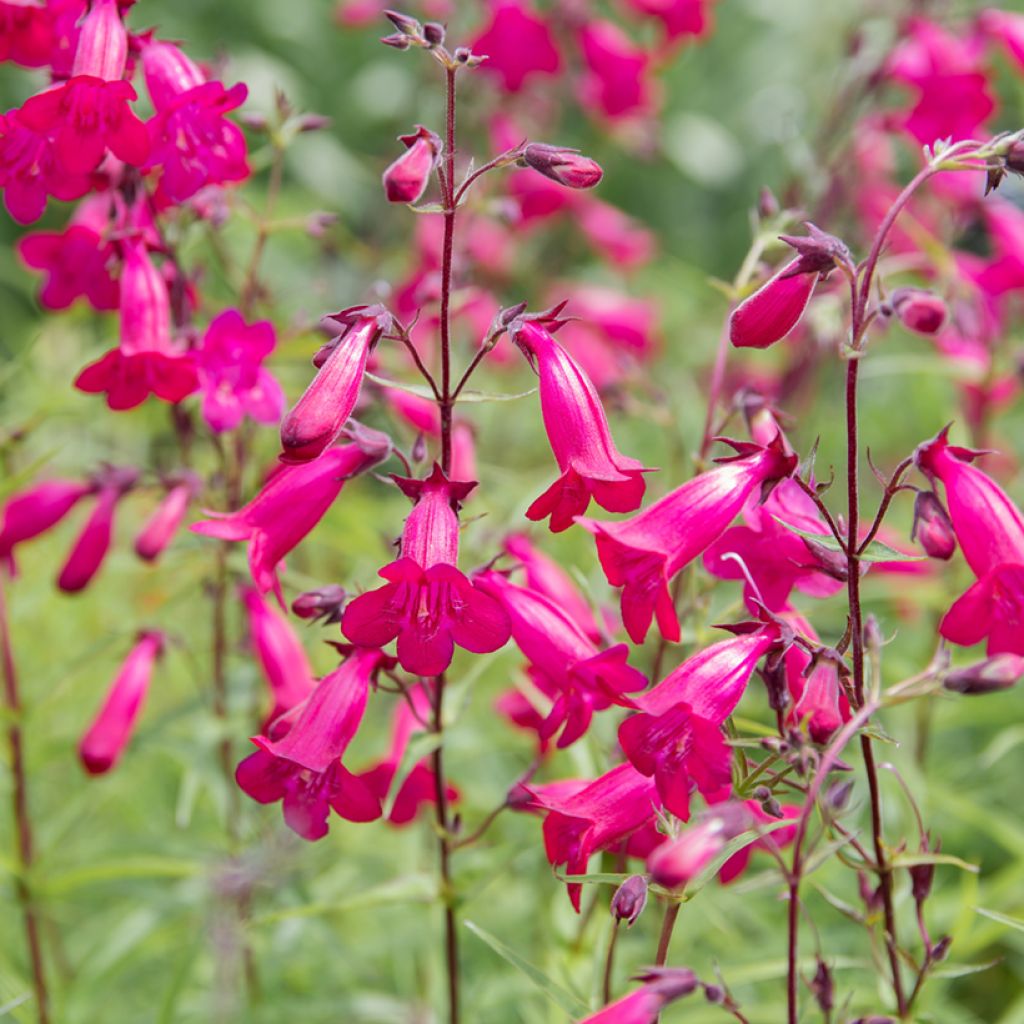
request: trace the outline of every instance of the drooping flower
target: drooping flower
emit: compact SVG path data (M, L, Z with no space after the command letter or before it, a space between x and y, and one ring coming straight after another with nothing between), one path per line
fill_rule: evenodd
M711 31L712 23L711 7L714 0L627 0L628 6L640 13L652 17L661 22L668 43L674 42L686 36L699 37L706 35Z
M778 437L766 447L744 442L730 442L739 454L723 460L725 464L699 475L635 516L616 522L577 520L595 535L599 558L608 581L613 587L622 587L622 615L627 632L636 644L643 641L655 616L663 636L671 640L679 639L679 628L668 583L685 566L717 540L755 491L791 475L797 464L796 456L787 452Z
M576 741L588 729L594 711L604 709L614 704L633 706L633 701L624 695L643 689L647 682L646 676L627 664L628 645L618 644L601 650L558 605L540 593L512 584L502 574L490 571L477 578L478 587L493 597L504 609L510 623L512 639L529 661L539 689L556 695L549 713L539 729L540 739L545 742L561 730L557 745L564 748Z
M596 18L585 20L578 31L578 40L586 71L579 88L580 98L584 106L598 114L613 120L647 113L652 106L650 86L647 77L650 61L649 55L635 45L619 27L610 21Z
M335 670L325 677L290 717L286 733L273 739L261 735L251 738L259 749L237 765L235 778L239 786L252 798L264 804L282 801L285 823L298 835L313 842L328 833L328 817L331 809L348 821L362 822L375 820L381 813L380 802L361 779L342 765L341 759L359 727L366 707L371 679L385 658L379 650L357 649Z
M948 310L942 298L927 290L916 288L902 288L895 291L890 298L891 308L905 328L916 333L927 335L934 335L942 329L948 317Z
M13 494L4 505L0 517L0 563L6 562L10 573L14 572L14 553L17 545L41 535L59 523L83 497L93 492L95 486L90 482L56 479L45 481Z
M669 889L681 889L696 876L724 849L728 841L750 828L754 819L743 803L730 801L714 805L702 814L699 821L682 831L680 835L658 846L648 858L647 865L652 881Z
M525 0L491 0L491 21L471 45L474 54L488 57L481 66L482 71L498 77L504 90L512 93L520 91L534 77L556 75L562 70L562 60L551 29L543 17Z
M387 444L382 442L379 448L357 443L332 448L313 463L280 467L246 506L234 513L205 512L212 518L191 525L194 532L228 541L249 541L249 569L259 593L274 592L283 606L283 596L277 574L278 565L291 550L298 545L317 524L337 497L347 480L374 465L387 455Z
M28 67L40 67L49 64L54 45L54 34L50 11L44 6L24 0L8 0L0 3L0 62L8 61Z
M247 324L239 311L230 308L218 315L208 326L196 355L202 399L202 414L208 425L218 434L238 427L245 415L261 423L276 423L280 420L284 405L284 395L275 377L260 364L274 351L276 340L273 326L268 320Z
M693 971L687 968L671 968L662 967L649 969L637 978L645 983L640 988L581 1020L577 1024L656 1024L663 1009L671 1003L696 991L701 984Z
M160 631L146 631L141 633L114 680L96 717L80 742L79 755L85 769L91 774L103 774L115 766L129 742L149 688L154 667L164 650L165 638Z
M171 542L182 524L190 503L202 487L199 479L194 473L186 472L169 478L167 482L168 490L145 523L136 538L134 548L137 555L145 561L154 562Z
M426 189L432 172L437 163L442 147L439 137L420 124L413 133L398 137L406 147L406 151L393 161L383 173L382 180L386 197L389 202L410 204L418 201Z
M342 333L320 348L312 361L318 372L298 402L287 414L281 424L282 462L305 462L317 458L340 434L358 399L369 353L380 337L391 325L391 316L382 306L357 306L345 310L324 319L328 326L342 326Z
M539 376L541 408L548 436L562 476L528 507L527 517L535 521L549 517L552 532L564 531L588 508L591 497L609 512L627 512L636 509L642 501L645 488L643 474L649 471L638 460L622 455L615 446L601 402L591 381L540 321L521 319L509 326L509 336L533 364Z
M819 744L826 744L849 717L849 706L840 680L841 662L827 654L814 658L800 646L794 644L785 651L783 670L792 703L788 718L790 725L796 728L804 727L812 740ZM818 637L810 623L797 613L789 613L786 617L789 623L811 641L817 641Z
M509 637L509 621L500 604L474 584L457 568L459 523L456 509L475 484L448 480L437 464L427 480L392 478L415 505L404 524L399 559L379 570L387 585L354 598L345 609L341 630L353 643L378 647L397 639L397 658L402 667L415 675L432 676L443 672L451 662L455 645L474 653L487 653L502 647Z
M914 508L914 516L911 539L918 541L929 556L943 560L949 560L956 551L956 535L948 515L934 491L927 490L916 493Z

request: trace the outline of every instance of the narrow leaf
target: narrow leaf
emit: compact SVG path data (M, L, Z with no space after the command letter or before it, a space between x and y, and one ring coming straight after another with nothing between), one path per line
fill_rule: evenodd
M1024 920L1008 916L999 912L979 907L975 907L976 912L983 916L1024 933Z
M783 819L743 833L730 840L719 854L710 862L686 885L683 895L684 900L691 899L716 876L724 864L734 855L756 842L763 837L784 827L793 827L794 821L790 819Z

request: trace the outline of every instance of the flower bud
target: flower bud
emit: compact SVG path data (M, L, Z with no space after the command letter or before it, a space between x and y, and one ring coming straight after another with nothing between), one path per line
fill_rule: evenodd
M291 610L299 618L331 624L340 622L347 597L345 589L339 585L334 584L300 594L292 603Z
M705 985L704 990L706 999L710 1004L717 1005L723 1004L726 998L724 989L716 985Z
M953 940L950 935L945 935L938 940L931 948L929 952L929 956L932 962L938 962L942 960L947 956Z
M578 150L538 143L533 143L526 146L522 159L523 163L548 178L564 186L575 189L586 189L594 187L602 179L603 171L596 162L580 154Z
M830 970L825 962L819 956L816 971L810 983L811 990L822 1013L828 1018L834 1006L834 984Z
M648 883L645 877L641 875L635 875L626 879L618 888L612 898L610 908L612 916L618 921L626 921L628 928L632 926L646 907L648 892Z
M915 288L903 288L894 292L891 298L891 305L896 315L907 329L919 334L930 335L936 334L945 324L947 316L947 307L942 298L926 290Z
M409 37L400 33L396 33L380 38L380 42L386 45L399 50L406 50L410 48L410 44Z
M964 694L976 695L994 692L1012 687L1024 676L1024 658L1009 652L995 655L973 665L954 670L947 674L943 682L944 689Z
M415 203L425 191L431 174L437 162L442 146L438 136L421 125L416 125L416 132L398 138L407 148L406 152L396 159L383 173L382 179L386 196L389 202L402 203Z
M436 47L443 44L445 37L445 28L442 24L434 22L429 22L423 25L422 35L429 47Z
M170 488L144 525L135 540L134 547L136 554L145 561L154 562L171 542L181 525L191 500L201 487L199 480L194 474L186 474L171 483Z
M393 10L389 9L383 12L385 17L390 21L399 32L406 36L416 38L420 37L423 33L421 24L415 19L409 16Z
M757 210L758 214L761 219L769 219L778 216L780 209L779 202L770 188L763 186L759 194Z
M913 524L910 538L919 542L927 554L931 557L943 560L950 560L956 549L956 537L952 523L941 501L933 491L919 491L915 499Z
M834 812L839 812L846 808L851 793L854 786L853 780L848 780L833 784L827 792L825 800L828 807Z
M911 878L912 895L916 903L920 904L927 900L931 890L935 869L935 863L921 863L909 867L908 871ZM930 846L930 835L926 832L921 841L921 854L928 854L933 852ZM941 842L937 842L934 848L934 852L938 852L941 847Z

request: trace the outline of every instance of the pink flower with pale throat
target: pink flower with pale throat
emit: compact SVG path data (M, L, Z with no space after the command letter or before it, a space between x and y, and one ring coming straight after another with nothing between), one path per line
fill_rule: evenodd
M382 180L386 197L389 202L411 204L417 202L426 190L431 175L438 161L442 148L439 136L418 124L414 132L397 138L406 146L406 151L393 161L383 173Z
M172 541L180 528L191 502L202 488L201 480L193 473L187 471L168 478L166 493L145 523L136 538L134 545L135 552L144 561L155 562Z
M116 765L128 744L149 689L155 663L162 655L166 640L163 634L157 631L147 631L140 633L135 645L123 663L109 690L97 715L79 744L79 757L86 771L94 775L106 773Z
M491 20L472 44L472 50L475 55L488 57L481 66L481 71L499 77L502 88L509 93L519 92L535 77L558 75L562 69L562 59L553 34L546 20L526 0L490 0Z
M586 19L578 31L578 40L586 71L579 88L580 99L584 106L596 113L612 120L648 113L652 106L650 85L647 79L651 56L634 44L618 26L608 20Z
M95 491L95 485L90 482L56 479L42 482L11 495L7 500L0 514L0 563L6 563L10 574L15 573L14 554L17 545L38 537L60 523L80 500Z
M554 532L564 531L586 510L592 497L602 508L612 512L627 512L636 509L642 501L645 488L643 474L649 471L638 460L622 455L615 446L602 404L592 383L569 355L554 339L543 321L524 319L515 320L509 327L509 337L526 355L539 376L541 409L549 439L562 476L529 506L526 516L535 521L550 517L550 529Z
M558 605L541 594L512 584L500 573L489 571L476 578L477 586L496 600L507 614L513 640L528 660L534 673L540 677L542 690L553 691L556 695L551 709L539 731L540 739L545 742L561 730L557 745L560 749L570 745L588 730L594 712L616 704L629 707L635 704L625 694L642 690L647 684L646 676L627 664L628 646L621 643L601 650Z
M275 377L260 364L274 351L276 340L273 326L268 320L247 324L238 310L230 309L221 313L209 324L196 355L202 399L202 414L210 428L218 433L236 429L247 415L257 422L273 424L280 420L284 406L284 394Z
M255 497L243 508L233 513L205 512L211 518L191 525L192 532L229 541L249 541L249 570L256 587L263 594L273 590L283 608L284 604L277 568L288 553L296 547L319 522L338 496L347 480L373 466L387 456L391 445L382 434L379 444L354 443L333 448L312 463L278 467Z
M346 820L357 822L373 821L381 816L381 803L362 780L342 765L341 758L358 730L367 704L371 680L385 659L382 651L358 648L335 670L325 677L287 719L287 731L273 739L260 735L251 738L259 749L239 764L234 775L240 788L257 802L265 804L282 801L285 824L303 838L312 841L322 838L328 833L328 818L331 810Z
M298 402L287 414L281 424L282 461L288 463L307 462L316 458L338 438L358 399L369 353L383 333L390 329L393 319L382 306L355 306L323 319L328 327L342 326L342 333L321 347L312 360L318 372Z
M679 627L668 583L682 569L717 540L759 487L763 493L774 483L791 475L797 466L796 456L787 452L779 436L768 446L729 441L739 454L718 461L725 464L697 476L638 514L617 522L600 522L581 518L577 521L595 535L599 558L609 584L623 588L621 603L624 626L634 643L642 643L655 616L662 635L673 642L679 639Z
M243 181L250 175L244 134L225 115L243 104L247 96L246 85L238 84L227 90L220 81L208 81L200 68L175 45L149 39L142 48L142 63L146 84L157 114L147 123L151 150L147 168L162 167L159 190L172 202L181 203L207 186Z
M437 464L426 481L392 477L414 504L402 531L399 559L380 569L379 576L388 581L385 586L358 596L346 606L341 630L352 642L365 646L382 646L397 638L397 659L405 670L419 676L435 676L448 669L456 645L473 653L490 653L507 643L510 631L508 619L500 604L471 581L457 568L459 523L456 509L476 483L449 481Z
M696 991L700 984L694 972L686 968L657 967L644 972L636 978L644 982L642 987L581 1020L577 1024L657 1024L662 1010L671 1003Z
M170 297L165 279L150 258L144 243L137 239L126 242L120 285L120 344L81 371L75 381L75 388L91 394L105 393L108 407L116 411L128 410L141 404L151 395L172 404L178 403L198 388L198 376L193 356L177 346L172 338L171 327Z

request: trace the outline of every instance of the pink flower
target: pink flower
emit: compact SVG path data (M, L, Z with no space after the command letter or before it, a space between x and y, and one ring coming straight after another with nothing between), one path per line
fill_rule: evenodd
M140 634L135 645L123 663L108 692L102 706L79 746L79 756L87 772L91 774L102 774L113 768L120 758L129 741L149 688L154 665L163 653L166 638L159 631L147 631Z
M202 412L207 424L218 434L238 427L246 414L258 422L271 424L279 422L284 406L284 396L280 386L272 374L260 364L274 351L276 340L273 326L268 320L247 324L239 311L230 308L218 315L207 328L197 354L200 387L203 393Z
M371 679L385 658L380 650L355 650L336 670L326 676L289 718L290 724L284 735L272 740L260 735L252 738L259 750L238 764L236 780L241 789L258 802L266 804L282 800L285 823L300 836L313 842L328 833L328 817L331 809L347 820L358 822L373 821L381 815L380 803L364 782L343 766L340 760L357 731L366 708Z
M689 819L691 787L696 786L711 803L726 797L731 786L731 749L726 743L720 728L742 698L757 662L779 641L778 630L767 628L716 643L683 663L653 689L633 699L640 712L626 719L619 728L619 741L631 764L646 777L654 777L661 802L682 821Z
M698 823L686 829L677 837L658 846L648 858L647 865L652 881L669 889L681 889L704 869L725 847L728 841L746 831L753 823L752 817L743 803L727 802L709 808Z
M916 333L930 335L938 333L946 323L948 312L945 302L938 296L925 290L916 288L902 288L895 291L890 298L891 307L905 328Z
M539 730L540 739L545 742L562 729L557 746L563 748L575 742L589 727L594 712L614 704L634 706L624 694L644 689L647 677L627 664L628 646L620 643L602 651L559 606L543 595L513 584L497 572L488 572L477 578L477 586L501 604L510 622L512 639L529 661L540 688L556 695L550 712Z
M508 334L529 359L539 376L541 408L550 442L562 476L528 507L527 518L536 521L551 516L550 527L554 533L567 529L576 517L584 513L593 497L601 507L613 512L630 512L641 504L645 488L643 474L649 471L637 460L624 456L616 449L601 402L592 383L541 322L523 319L513 322Z
M210 519L193 524L191 528L194 532L228 541L249 541L249 565L253 580L260 593L274 592L283 606L283 597L277 574L278 565L291 550L296 547L317 524L340 493L346 480L379 462L387 453L386 449L368 450L356 442L329 450L320 459L308 464L281 467L272 475L258 494L242 509L230 514L206 512Z
M39 67L49 64L54 44L54 35L51 15L45 6L40 6L20 0L10 0L10 2L0 2L0 62L10 61L28 67Z
M0 517L0 562L6 562L12 575L14 570L14 550L17 545L41 535L58 524L83 497L94 490L92 483L59 479L38 483L25 490L14 493L4 505Z
M650 90L646 79L650 58L643 50L635 46L620 28L610 21L598 19L587 19L579 29L578 40L587 72L580 85L580 97L584 106L611 119L617 119L648 112L651 106Z
M385 330L390 329L391 316L380 306L360 306L345 310L324 319L343 328L342 333L323 346L312 360L318 372L298 402L286 415L281 425L282 462L305 462L318 457L340 434L358 399L369 353Z
M575 189L586 189L596 186L603 176L603 171L596 162L580 154L578 150L544 144L532 143L524 148L522 160L527 166L563 186Z
M509 622L501 606L457 569L459 522L456 509L475 484L449 481L437 465L427 480L392 478L415 505L403 528L399 558L379 571L387 585L354 598L345 609L341 630L352 642L366 646L380 646L397 639L397 661L410 673L423 676L439 675L450 665L455 645L474 653L487 653L502 647L509 638Z
M788 453L778 437L766 447L744 442L729 442L740 454L723 460L726 464L697 476L637 515L617 522L600 522L584 519L578 521L595 535L599 558L610 585L622 588L622 614L626 630L636 644L643 641L655 615L663 637L678 641L679 629L668 582L686 565L710 546L724 531L756 490L791 475L797 464L796 456Z
M1024 67L1024 15L990 8L982 11L977 20L977 26L980 32L986 35L996 42L1004 45L1012 57L1020 67Z
M18 254L26 267L45 272L45 280L40 292L40 302L45 308L53 310L68 308L76 299L84 297L96 310L109 310L119 308L119 285L111 276L108 268L114 257L114 247L102 238L109 221L110 199L106 196L98 195L84 201L73 216L69 225L63 232L35 232L24 236L17 243Z
M712 22L711 8L713 0L627 0L628 5L639 13L655 18L661 22L668 42L672 42L685 36L701 37L711 32Z
M134 548L137 555L145 561L154 562L171 542L182 524L189 505L201 487L201 482L195 474L185 473L169 480L169 488L136 537Z
M150 258L143 241L127 241L120 286L120 321L121 333L119 346L82 370L75 381L75 388L88 393L105 393L108 406L113 410L126 410L138 406L151 394L169 403L180 402L198 388L198 378L193 356L177 348L171 337L170 299L166 282Z
M648 263L654 256L656 245L652 232L619 209L590 195L578 196L573 208L579 228L598 252L612 264L627 269Z
M657 804L656 790L653 782L639 773L629 763L622 763L581 788L574 786L563 795L551 786L533 788L536 803L547 812L543 827L546 856L553 867L565 866L566 875L585 874L592 854L621 842L652 820ZM575 909L580 910L581 883L568 882L567 886L570 899Z
M312 670L303 646L286 619L266 603L256 589L245 588L241 594L246 609L251 645L260 663L271 693L273 705L266 719L266 726L272 730L276 719L306 699L314 687Z
M930 557L945 560L951 559L956 550L956 535L949 517L937 495L931 490L917 492L914 507L914 518L911 539L916 540Z
M471 46L475 55L488 57L481 67L486 72L496 74L506 92L519 92L532 77L556 75L562 70L562 60L551 30L544 18L525 0L491 0L491 20Z
M438 136L421 125L417 125L415 132L398 137L407 148L405 152L393 161L383 173L382 179L386 197L389 202L410 204L418 201L426 189L432 172L437 163L442 147L441 141Z
M849 706L842 687L839 675L840 666L835 659L825 656L813 660L806 650L794 644L785 651L784 668L788 690L794 700L788 718L791 725L798 728L804 725L813 743L826 744L849 717ZM811 625L801 616L794 613L787 616L788 621L810 640L817 641L818 637Z
M661 1012L667 1005L695 991L700 984L695 974L687 968L661 968L651 969L639 977L645 982L642 987L582 1020L577 1024L657 1024Z

